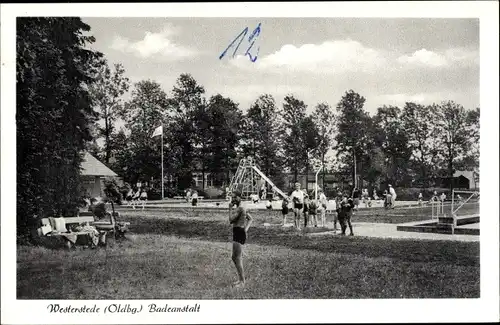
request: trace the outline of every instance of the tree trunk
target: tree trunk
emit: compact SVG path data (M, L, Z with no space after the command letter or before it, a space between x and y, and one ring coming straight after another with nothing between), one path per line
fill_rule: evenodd
M450 184L449 183L450 189L450 196L452 192L453 193L454 186L453 181L453 158L451 155L451 150L449 154L448 167L448 172Z
M108 118L106 115L105 120L105 163L108 164L109 164L110 154L110 142L109 144L110 138L110 133L109 128L110 130Z
M325 163L325 154L326 153L322 152L322 167L323 165L322 170L322 186L324 192L325 184L325 165L324 167Z
M353 187L356 187L356 180L357 176L356 171L356 154L354 146L353 148Z

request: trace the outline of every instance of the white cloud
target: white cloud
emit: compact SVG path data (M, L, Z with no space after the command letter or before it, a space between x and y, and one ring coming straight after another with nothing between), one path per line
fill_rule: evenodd
M239 67L251 69L255 68L264 70L284 68L288 70L303 72L311 72L334 73L357 71L365 72L370 71L385 64L386 60L384 53L378 50L367 48L357 41L351 40L337 40L333 41L327 41L320 44L305 44L299 47L289 44L282 46L282 48L275 52L266 56L258 57L256 62L252 63L249 58L241 55L234 58L231 63Z
M194 56L196 51L174 43L170 37L174 35L178 32L175 28L169 27L165 27L161 32L155 33L147 31L143 39L136 41L129 40L120 36L116 36L111 46L112 49L127 53L131 53L141 58L148 58L158 56L167 59L174 60Z
M465 49L457 48L449 49L442 52L435 52L427 50L425 48L416 51L410 55L403 55L398 58L397 61L402 64L412 65L417 66L440 67L450 66L452 64L458 64L478 63L479 55L477 51L470 51Z
M403 104L406 102L411 102L422 103L431 100L435 98L435 94L428 94L424 93L414 94L407 94L401 93L399 94L387 94L379 96L378 96L380 100L385 101L387 101L387 104L397 105L399 104Z
M402 93L386 94L377 96L373 99L374 103L385 105L395 105L401 107L407 102L413 102L418 103L424 105L429 105L434 103L438 104L444 101L452 100L456 102L461 104L465 104L465 108L466 107L471 94L473 94L479 98L477 92L470 92L466 93L451 91L440 91L436 92L407 93Z
M301 92L307 89L301 86L295 86L283 84L277 85L255 84L249 84L251 85L224 86L219 90L221 94L227 96L231 96L238 100L247 102L256 100L260 95L265 94L271 94L277 102L282 99L285 95L290 94L296 94Z

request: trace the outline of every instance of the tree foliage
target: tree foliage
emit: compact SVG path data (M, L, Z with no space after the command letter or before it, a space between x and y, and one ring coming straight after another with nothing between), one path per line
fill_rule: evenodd
M253 104L248 111L244 118L242 149L243 156L251 156L259 165L262 171L271 178L277 180L275 185L279 186L283 177L283 173L284 161L282 145L283 133L283 122L279 110L276 106L274 98L270 95L266 94L260 96Z
M95 81L95 75L101 55L85 47L94 41L94 37L82 35L91 29L78 18L18 18L16 39L17 93L17 208L18 230L22 232L26 230L33 215L45 216L70 213L77 206L80 187L80 166L82 159L81 153L85 146L85 142L91 139L89 125L96 119L88 89Z
M123 116L126 122L126 126L130 131L126 148L131 153L128 157L125 174L126 178L132 183L139 181L148 181L152 178L157 178L161 173L161 142L158 137L151 138L153 131L162 124L166 122L171 113L166 93L161 88L160 84L154 81L148 80L144 80L135 84L131 99L125 105ZM124 136L118 136L115 141L122 141Z
M352 90L346 92L337 105L337 133L335 137L337 154L340 158L346 168L342 172L351 172L353 176L352 180L353 184L357 184L354 178L354 172L362 178L365 170L363 166L369 166L369 158L368 154L371 149L372 141L372 121L370 117L364 109L365 98ZM356 171L353 169L356 164Z
M125 70L121 64L114 64L112 69L104 58L97 72L97 82L91 85L90 89L91 95L94 101L95 109L99 114L99 118L101 125L97 123L97 136L104 138L104 162L108 165L112 155L117 152L112 150L115 146L113 142L113 136L116 130L116 120L121 115L127 115L124 111L122 98L125 93L128 92L130 83L128 78L124 76Z

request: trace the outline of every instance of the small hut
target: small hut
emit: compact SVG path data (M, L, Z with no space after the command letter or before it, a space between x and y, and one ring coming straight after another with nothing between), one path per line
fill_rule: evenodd
M110 169L89 153L85 151L84 155L84 159L81 166L82 167L81 174L83 183L83 187L84 193L92 197L99 197L103 196L104 180L107 177L117 177L118 175Z

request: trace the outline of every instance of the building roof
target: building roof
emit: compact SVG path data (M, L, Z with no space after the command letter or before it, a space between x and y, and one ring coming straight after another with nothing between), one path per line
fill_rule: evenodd
M474 180L474 171L455 171L454 175L452 176L455 177L464 176L470 180Z
M119 176L110 169L89 153L85 151L83 160L81 166L82 170L81 171L81 175L88 176Z

